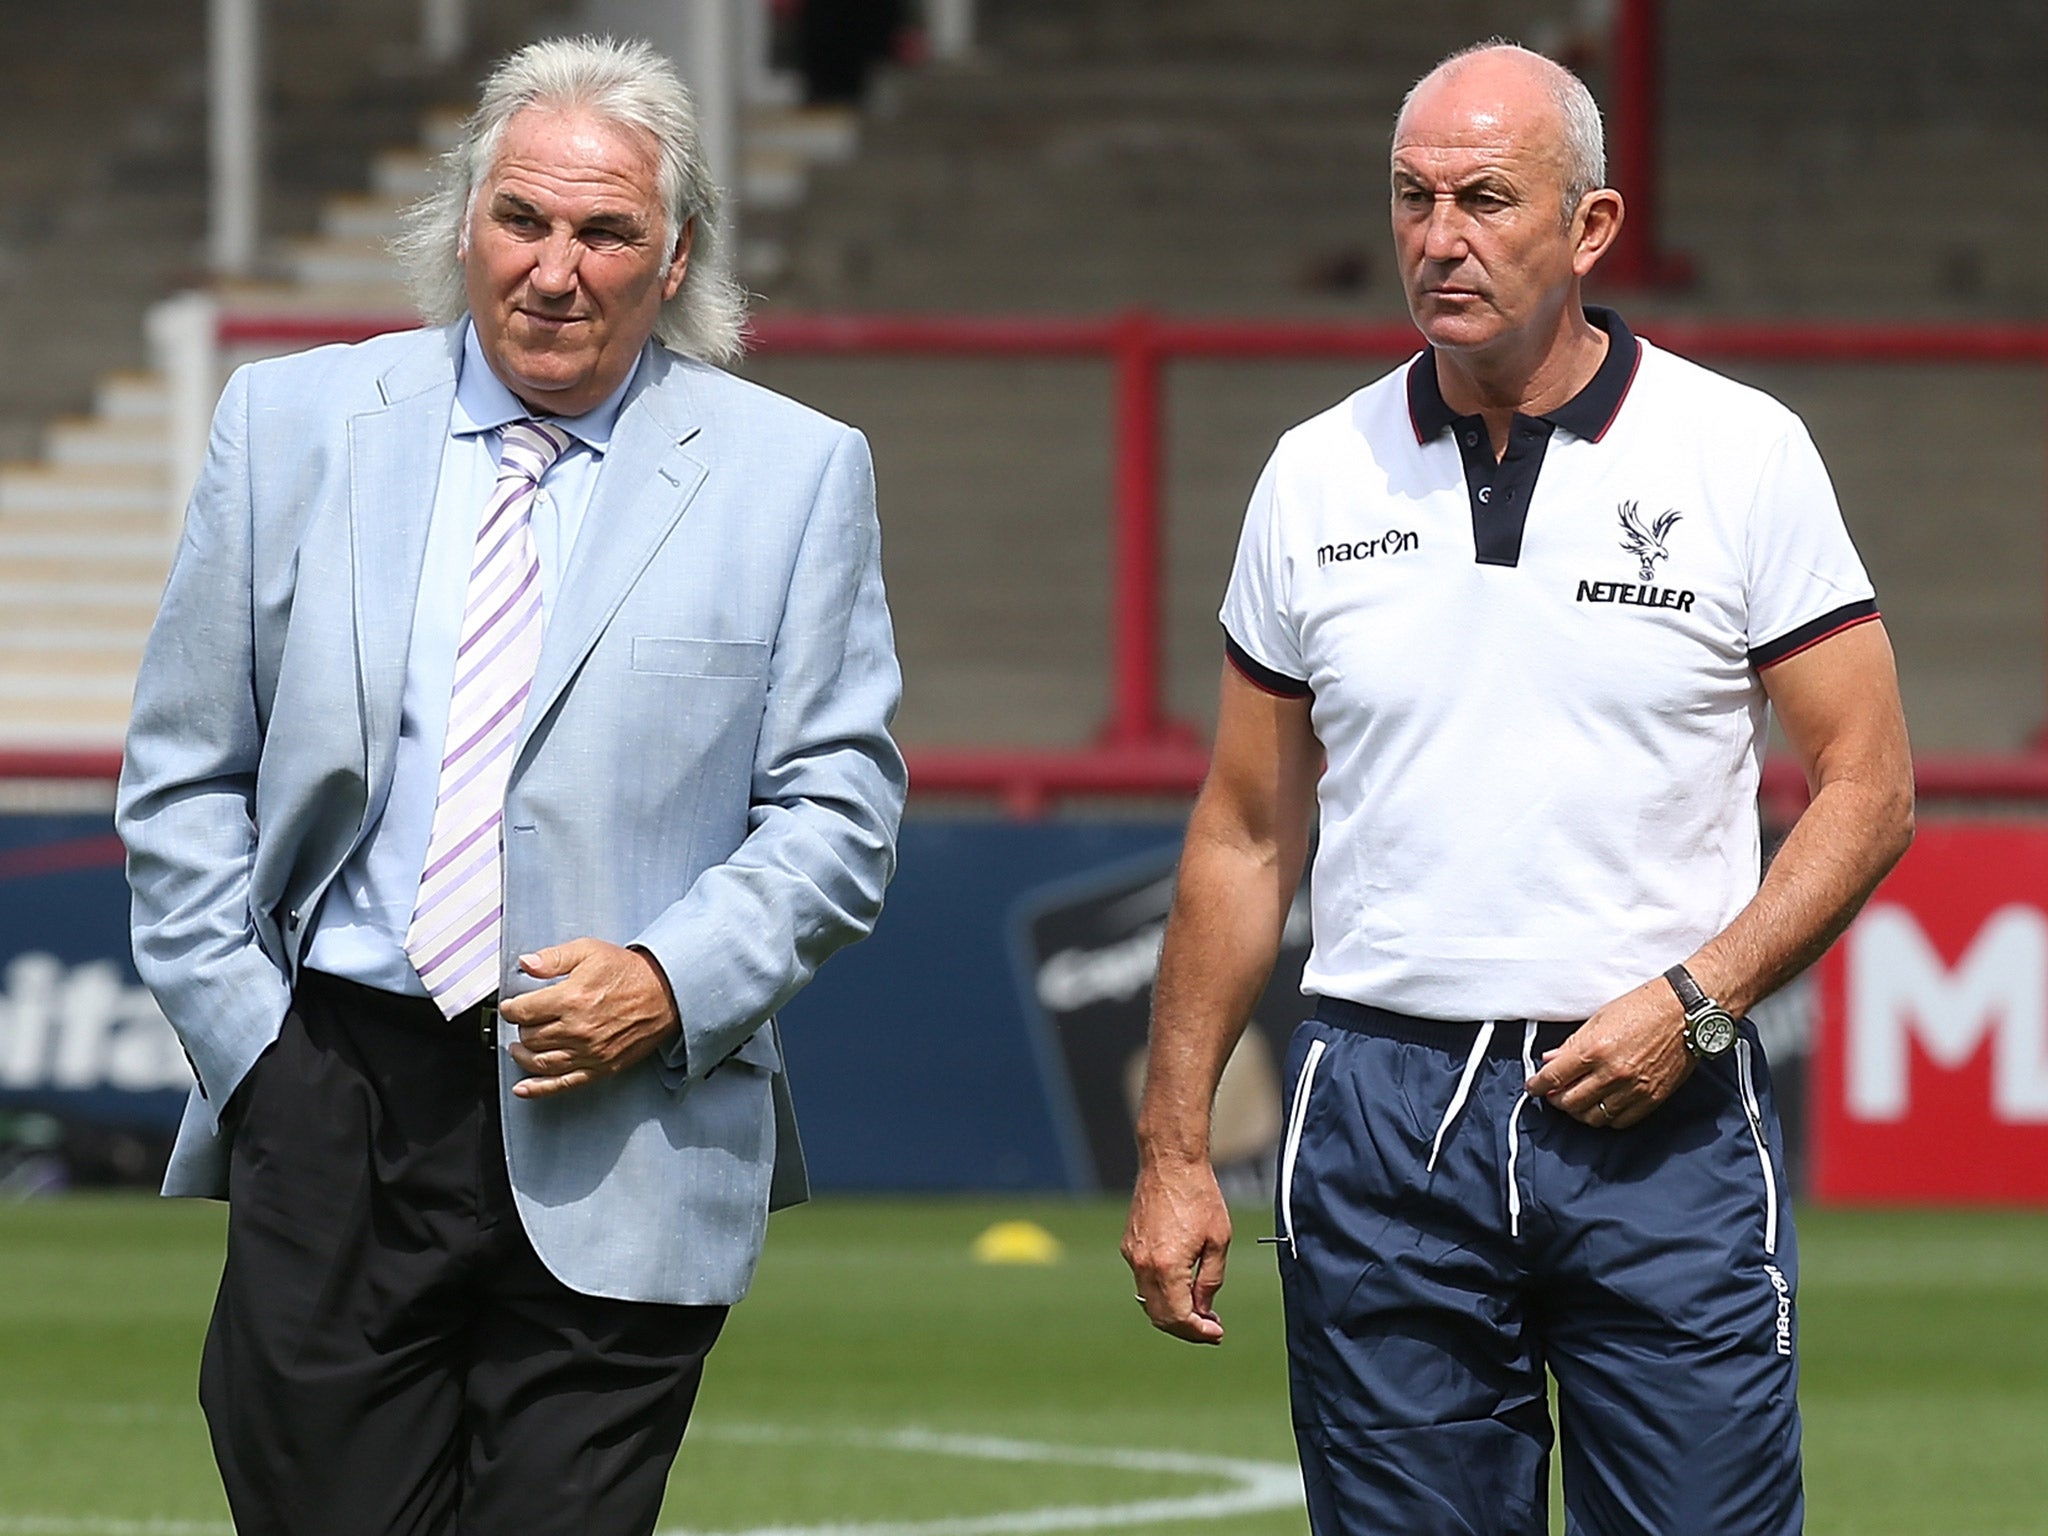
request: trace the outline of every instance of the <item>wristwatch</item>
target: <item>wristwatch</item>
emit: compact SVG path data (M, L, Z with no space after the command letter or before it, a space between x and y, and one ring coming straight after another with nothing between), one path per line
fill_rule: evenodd
M1684 1013L1683 1043L1696 1062L1720 1057L1731 1048L1738 1035L1736 1020L1720 1003L1703 992L1683 964L1672 966L1663 976L1673 989Z

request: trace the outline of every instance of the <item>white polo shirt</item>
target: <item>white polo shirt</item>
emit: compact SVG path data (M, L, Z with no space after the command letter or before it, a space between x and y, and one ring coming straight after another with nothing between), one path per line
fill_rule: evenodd
M1258 686L1311 700L1314 730L1327 755L1312 883L1314 940L1303 989L1427 1018L1575 1020L1689 955L1753 897L1761 874L1756 796L1768 717L1759 671L1878 612L1822 463L1799 419L1771 398L1637 340L1611 311L1587 310L1611 338L1601 371L1571 402L1542 418L1515 417L1508 454L1496 465L1483 421L1445 406L1430 351L1283 436L1253 493L1222 615L1232 662Z

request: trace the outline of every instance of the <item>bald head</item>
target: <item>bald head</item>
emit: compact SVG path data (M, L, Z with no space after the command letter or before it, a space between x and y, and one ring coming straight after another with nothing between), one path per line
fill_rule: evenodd
M1395 122L1394 145L1401 146L1412 119L1440 132L1446 115L1460 116L1476 129L1510 137L1557 167L1562 193L1561 218L1568 224L1584 195L1605 185L1604 137L1599 109L1582 80L1552 60L1514 44L1494 40L1449 55L1418 82L1405 97Z

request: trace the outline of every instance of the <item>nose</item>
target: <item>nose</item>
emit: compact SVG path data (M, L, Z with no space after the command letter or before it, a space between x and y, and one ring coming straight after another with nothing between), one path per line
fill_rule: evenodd
M1424 228L1424 254L1427 259L1446 262L1460 260L1466 252L1464 220L1453 198L1439 197L1433 200Z
M562 296L571 292L576 288L580 249L572 235L566 232L555 232L539 244L529 282L534 289L547 295Z

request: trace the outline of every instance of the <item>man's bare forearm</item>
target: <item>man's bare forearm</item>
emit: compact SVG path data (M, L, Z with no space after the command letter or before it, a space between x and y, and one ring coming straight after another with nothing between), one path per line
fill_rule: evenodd
M1305 837L1294 847L1252 844L1198 809L1189 829L1155 989L1147 1084L1137 1130L1141 1160L1205 1160L1208 1152L1210 1111L1217 1083L1276 961L1286 915L1299 879Z
M1703 987L1734 1012L1744 1013L1815 962L1843 931L1911 842L1915 817L1910 771L1901 765L1898 771L1870 779L1838 780L1823 784L1775 855L1756 896L1723 932L1703 946L1691 967Z
M1814 795L1768 868L1757 894L1727 929L1700 949L1693 968L1701 984L1733 1011L1744 1012L1813 963L1841 933L1910 843L1915 820L1911 755L1889 642L1881 623L1872 621L1782 664L1766 675L1766 685L1788 738L1802 758Z
M1269 695L1226 665L1222 674L1217 739L1209 773L1191 816L1155 990L1146 1088L1138 1126L1140 1165L1122 1249L1154 1327L1192 1343L1218 1344L1224 1331L1213 1302L1223 1283L1232 1224L1208 1158L1212 1103L1224 1066L1274 965L1285 920L1305 860L1318 756L1307 699Z

